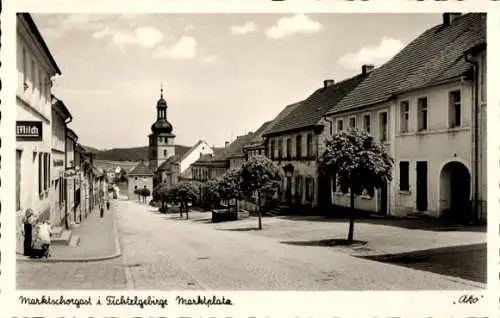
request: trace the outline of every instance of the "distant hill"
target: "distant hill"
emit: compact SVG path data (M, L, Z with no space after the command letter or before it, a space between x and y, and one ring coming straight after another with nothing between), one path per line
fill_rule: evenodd
M122 161L133 161L148 160L148 146L141 147L123 148L115 148L107 150L99 150L92 147L84 146L89 150L95 153L97 160ZM188 151L191 147L180 145L175 145L175 153L181 155Z

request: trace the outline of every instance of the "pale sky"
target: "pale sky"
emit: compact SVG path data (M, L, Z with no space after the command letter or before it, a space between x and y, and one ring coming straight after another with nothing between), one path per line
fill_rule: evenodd
M299 14L295 15L273 14L167 14L140 15L124 14L119 15L83 14L74 15L34 14L34 19L62 72L56 80L53 93L65 102L74 119L70 125L78 135L82 144L102 149L147 146L150 127L156 118L156 103L160 94L160 84L164 83L164 95L168 104L167 117L173 126L177 144L192 145L201 139L217 147L250 131L255 131L263 122L273 119L286 105L302 100L322 85L324 78L339 81L359 73L363 64L379 65L389 59L408 43L428 28L441 23L441 14Z

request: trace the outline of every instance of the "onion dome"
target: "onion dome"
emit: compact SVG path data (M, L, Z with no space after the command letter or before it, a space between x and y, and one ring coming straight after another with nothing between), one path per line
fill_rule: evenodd
M172 132L173 128L171 124L165 119L158 119L151 127L151 129L154 134L168 133L169 134Z

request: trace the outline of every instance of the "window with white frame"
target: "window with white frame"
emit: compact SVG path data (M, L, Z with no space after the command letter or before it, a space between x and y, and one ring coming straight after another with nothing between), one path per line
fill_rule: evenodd
M341 119L339 120L337 120L337 132L339 132L343 131L343 120Z
M356 128L356 118L354 117L350 117L349 120L349 129L353 130L354 129Z
M428 128L428 106L427 97L423 97L425 98L419 98L418 101L418 130L420 131L427 130Z
M449 93L449 102L450 124L450 128L459 127L460 127L462 123L461 118L461 95L460 90L456 90Z
M363 117L363 128L366 132L370 133L371 131L371 119L370 114L364 114Z
M400 104L400 132L403 133L407 133L409 129L409 102L407 101L401 101Z
M380 134L380 141L388 141L388 116L387 112L384 111L379 114Z

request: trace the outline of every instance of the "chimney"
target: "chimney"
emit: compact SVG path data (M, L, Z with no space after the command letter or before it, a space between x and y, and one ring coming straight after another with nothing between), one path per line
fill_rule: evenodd
M225 148L227 148L229 144L229 141L226 141L225 144Z
M461 16L461 13L444 13L443 16L443 26L448 26L452 24L455 19Z
M324 85L324 88L326 88L334 85L335 81L332 79L327 79L323 81Z
M370 64L364 64L366 65L362 65L362 74L365 75L373 71L374 67L374 65Z

